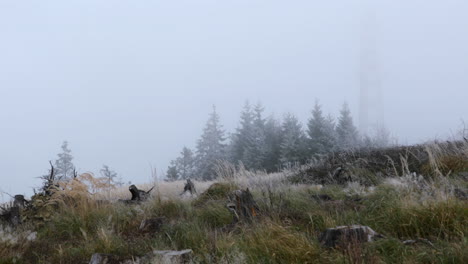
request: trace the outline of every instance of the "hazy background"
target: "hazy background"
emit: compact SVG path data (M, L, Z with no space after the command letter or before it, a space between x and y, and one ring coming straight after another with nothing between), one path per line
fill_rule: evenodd
M150 180L150 164L162 172L185 144L192 148L200 135L213 103L217 106L224 127L230 132L235 128L242 105L247 98L253 103L260 101L265 105L267 113L275 113L279 116L290 110L305 123L317 97L323 105L325 111L337 115L342 102L348 101L357 125L359 90L359 67L361 32L361 0L258 1L254 0L119 1L115 0L39 1L0 1L0 189L13 194L20 193L31 194L31 188L41 183L34 177L47 173L49 160L55 160L63 140L69 140L75 164L80 172L89 171L97 172L106 163L126 179L139 184ZM445 138L460 128L461 120L468 120L468 0L382 0L377 3L378 24L376 33L384 93L385 123L401 143L413 143L436 138Z

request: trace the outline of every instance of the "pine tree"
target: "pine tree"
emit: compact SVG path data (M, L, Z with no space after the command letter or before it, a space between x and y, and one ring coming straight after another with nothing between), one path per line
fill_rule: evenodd
M359 145L359 134L356 127L354 125L350 110L348 104L344 103L341 111L340 112L340 116L338 120L338 124L336 128L338 147L340 149L345 150L353 148Z
M264 108L259 102L254 109L252 125L251 132L247 135L246 140L246 145L244 151L244 163L247 168L253 170L259 170L264 169L264 162L266 158L267 151L265 131L265 121L263 117Z
M67 180L71 179L74 175L73 175L75 168L72 162L73 158L72 154L71 156L71 151L68 147L68 142L64 141L61 147L62 151L62 152L58 154L58 158L55 162L56 179L61 180Z
M333 116L329 114L325 119L325 124L324 128L325 132L324 134L327 135L324 139L323 143L326 148L328 148L326 152L325 153L331 152L336 150L337 148L337 137L335 120Z
M107 179L107 182L109 186L113 185L117 185L117 187L120 183L118 179L117 181L117 176L118 176L116 172L110 169L108 165L103 165L103 167L100 171L102 177Z
M330 116L328 118L324 118L320 104L317 101L312 112L312 117L309 119L307 127L308 141L308 150L309 154L313 155L318 154L322 154L330 152L335 148L336 142L336 137L334 131L334 125L333 121Z
M229 159L232 163L236 164L240 162L245 164L246 158L244 157L247 146L249 144L248 139L252 136L253 132L253 126L254 114L248 101L245 102L240 118L240 124L235 133L231 137L231 143L229 147Z
M270 116L267 120L265 124L265 156L263 168L268 172L274 172L279 170L280 166L281 147L282 135L282 131L281 126L279 121L272 116Z
M204 129L203 133L201 137L197 143L196 156L197 178L204 180L213 180L216 176L216 166L218 162L226 159L226 152L225 154L226 147L224 143L225 139L224 135L224 131L220 123L219 116L216 111L216 109L213 105L213 111L210 116Z
M259 128L260 130L264 130L265 128L266 121L263 117L264 108L262 104L261 103L257 103L254 108L253 113L253 126Z
M194 177L195 170L195 159L192 150L186 147L184 147L181 152L179 157L177 158L175 163L176 169L180 179L186 180L187 179Z
M175 161L171 161L170 165L166 173L166 177L168 181L175 181L180 179L180 177L178 173L177 167L175 163Z
M302 129L302 126L298 120L295 116L291 114L287 114L284 119L282 127L282 134L281 153L281 157L280 159L283 165L290 165L296 163L301 163L305 162L306 158L305 135Z

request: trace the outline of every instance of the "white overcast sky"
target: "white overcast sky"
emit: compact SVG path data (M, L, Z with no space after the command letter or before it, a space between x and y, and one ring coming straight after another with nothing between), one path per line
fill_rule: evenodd
M357 123L359 91L359 67L361 32L361 0L184 0L74 0L48 0L34 1L0 0L0 189L12 193L31 193L31 188L40 185L35 177L47 172L49 160L55 159L63 140L69 140L78 170L98 172L102 164L108 164L126 179L136 183L148 182L150 178L150 165L163 171L184 145L192 147L199 136L213 104L217 106L224 126L229 132L235 128L242 105L246 99L264 104L268 113L293 112L305 123L316 98L323 104L326 112L337 115L342 102L348 101ZM461 120L468 120L468 0L382 0L376 1L378 52L384 98L385 120L387 127L405 144L446 137L460 128Z

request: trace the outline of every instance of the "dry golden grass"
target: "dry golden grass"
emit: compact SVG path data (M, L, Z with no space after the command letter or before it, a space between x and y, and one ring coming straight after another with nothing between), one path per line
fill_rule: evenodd
M193 196L188 194L181 196L185 181L166 182L162 181L136 185L139 189L148 190L154 186L151 200L134 206L112 201L131 198L128 186L116 188L90 174L81 175L75 180L63 183L48 202L53 205L53 215L39 226L25 225L23 230L16 231L0 229L0 235L9 239L0 240L0 263L86 263L94 252L114 254L126 259L142 255L154 249L194 249L196 263L468 263L467 247L468 213L466 201L456 198L453 189L466 185L462 180L448 176L444 171L445 167L460 168L465 159L447 162L445 157L462 157L467 154L467 144L462 144L459 149L436 147L430 147L431 171L439 171L439 175L428 177L413 173L405 165L405 157L399 161L407 171L402 170L397 177L388 178L376 186L366 186L358 182L351 182L344 186L292 184L288 177L297 172L293 170L270 174L261 171L253 172L224 163L218 168L219 180L209 182L194 181L198 194ZM213 183L220 183L235 188L250 188L262 212L253 222L229 226L232 217L220 195L212 199L208 198L201 203L196 202L206 198L202 195ZM367 225L388 237L383 240L341 250L321 248L316 236L326 228L350 224ZM164 217L164 225L161 231L150 235L137 232L141 221L153 217ZM429 239L434 246L422 245L406 246L401 243L402 239ZM336 201L325 202L314 199L317 194L327 194ZM33 227L37 232L37 241L29 241L27 237ZM347 204L347 198L360 198ZM110 200L103 203L97 200Z

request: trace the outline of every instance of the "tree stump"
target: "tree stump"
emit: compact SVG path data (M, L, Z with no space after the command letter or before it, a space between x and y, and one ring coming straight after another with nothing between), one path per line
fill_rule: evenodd
M228 195L229 201L227 205L228 209L232 212L234 216L235 222L242 220L250 220L255 217L259 214L259 208L256 203L251 193L248 188L245 190L237 190Z
M197 193L195 187L194 183L189 179L187 179L187 181L184 187L184 191L179 195L182 195L186 193L186 192L190 192L191 196L192 195Z
M0 210L0 219L1 219L9 224L14 227L18 226L21 222L21 219L20 210L19 206L12 206L8 207L1 207Z
M106 254L97 253L93 254L89 263L90 264L119 264L122 262L120 261L119 261L118 257L114 256L115 255L107 254Z
M373 241L377 238L384 237L377 233L369 227L365 226L357 225L352 225L350 226L339 226L334 228L330 228L321 233L319 237L319 240L322 245L326 247L345 247L349 244L353 244Z
M19 207L21 209L25 207L28 203L28 202L24 197L24 195L16 195L15 194L14 199L13 205Z
M152 187L149 191L139 190L135 185L131 185L129 188L129 192L130 191L132 195L131 200L134 201L145 201L150 197L150 193L153 189L155 187Z
M186 249L188 250L176 251L165 250L163 251L154 251L149 254L146 258L142 259L141 263L150 263L173 264L184 264L193 263L193 255L192 257L193 251L190 249Z

